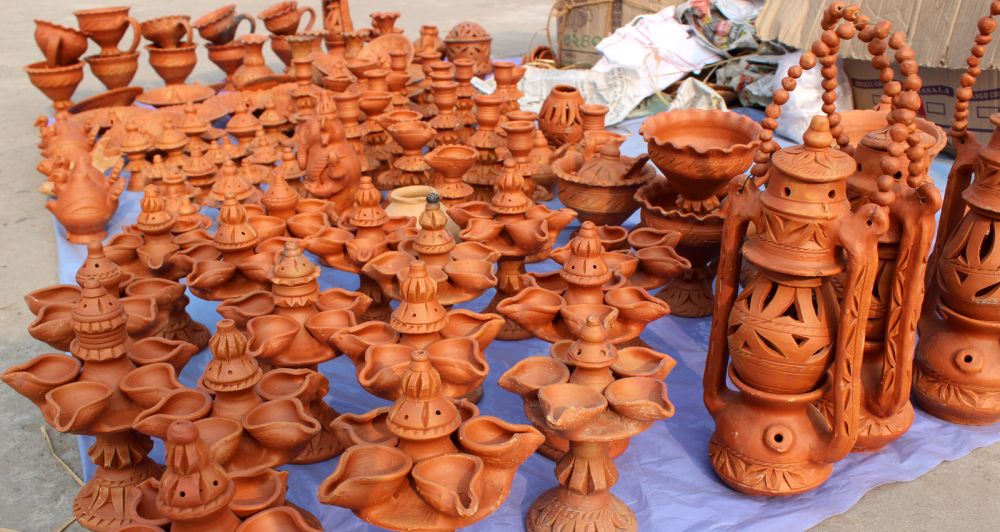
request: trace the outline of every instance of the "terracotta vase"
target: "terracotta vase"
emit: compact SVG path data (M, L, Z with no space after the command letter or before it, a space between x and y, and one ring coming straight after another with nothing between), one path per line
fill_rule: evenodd
M109 178L93 167L90 156L83 156L75 161L66 181L59 189L56 199L47 202L46 207L66 229L66 239L74 243L84 243L94 240L103 240L107 233L105 227L117 209L119 197L126 182L118 178L118 174L123 166L121 160Z
M74 515L81 525L91 529L118 528L135 522L138 517L135 505L137 495L132 489L147 479L158 477L163 469L147 457L153 441L131 428L141 409L117 384L143 366L161 364L172 369L183 367L197 349L183 342L152 338L132 342L128 337L126 329L129 318L122 303L96 279L87 279L70 311L70 329L74 337L70 345L71 358L64 355L41 355L26 363L9 368L3 374L3 381L39 406L47 422L61 432L92 435L97 439L88 452L97 468L94 474L75 497L73 508Z
M448 60L453 61L462 58L472 59L475 63L475 75L482 77L491 73L493 69L491 61L491 51L492 37L482 26L474 22L460 22L453 27L445 37L446 53Z
M442 394L442 379L425 351L414 351L407 368L403 370L398 396L392 407L378 409L361 416L343 415L334 422L334 428L354 443L342 456L338 466L319 488L319 501L349 508L359 517L377 526L393 529L449 530L471 525L493 512L507 497L517 468L542 442L542 436L531 426L509 424L496 418L478 415L478 409L466 402L454 402ZM432 417L419 412L436 412Z
M553 87L539 111L539 126L552 147L557 148L565 144L572 144L582 139L583 133L582 116L580 108L584 103L583 97L577 88L570 85L560 84Z
M549 357L529 357L516 364L500 378L500 386L521 396L528 419L552 440L559 439L566 447L557 459L556 474L560 485L540 495L529 509L526 518L526 529L530 531L594 527L612 530L637 530L634 512L624 502L609 492L618 477L613 461L614 447L649 428L653 423L674 416L674 407L667 397L667 386L663 381L676 363L668 355L640 347L617 349L608 340L608 323L591 314L574 340L562 341L553 345Z
M504 115L509 112L520 109L518 100L525 95L516 86L526 72L525 67L515 65L514 63L505 61L493 62L493 70L496 87L494 94L501 97L503 101L500 108L500 113Z
M267 37L255 34L250 34L239 38L243 45L243 62L230 77L230 78L237 88L249 85L256 81L271 76L275 74L266 64L263 54L263 45L267 41Z
M81 31L43 20L35 19L35 41L45 57L45 66L50 68L71 66L77 64L80 58L87 49L87 35Z
M495 192L489 204L476 201L456 205L447 209L448 215L463 229L460 235L463 240L482 243L500 253L497 263L498 267L498 279L496 295L487 308L487 313L495 308L499 302L522 291L525 287L523 276L526 262L537 262L548 258L558 233L575 218L575 212L569 209L551 210L544 205L536 205L524 192L523 178L517 170L513 160L509 159L504 162L504 170L496 184ZM507 319L498 337L505 340L525 339L532 335L514 321Z
M159 17L142 22L140 26L143 36L153 43L151 47L162 49L178 48L184 45L193 45L193 29L190 23L190 17L186 15L172 15ZM186 44L182 41L186 37Z
M766 176L767 188L759 191L755 182L731 181L724 227L715 306L704 380L704 401L717 426L709 444L709 456L719 478L740 492L762 495L791 495L811 490L826 481L835 462L844 457L855 444L859 426L862 348L877 264L876 242L889 226L884 195L852 212L847 196L847 180L857 165L849 155L830 147L834 139L826 116L814 117L802 145L777 150L777 143L762 144L759 160L768 161L754 167L753 176ZM811 410L829 387L831 425L815 424ZM756 268L757 273L738 291L741 255ZM832 279L847 267L843 298L837 299ZM754 223L757 232L743 243L750 222ZM778 105L774 105L767 115L776 119ZM778 103L786 99L778 91L774 98ZM727 375L738 391L727 388ZM765 122L772 132L777 120Z
M923 410L948 422L971 425L989 425L1000 420L1000 371L997 360L1000 319L996 296L996 288L1000 272L997 263L998 251L993 243L996 224L1000 214L997 198L998 183L995 168L1000 160L1000 115L992 114L990 120L994 127L993 135L985 145L980 145L968 128L969 102L990 35L997 27L992 14L980 20L978 35L968 57L969 68L962 77L950 132L956 151L956 157L949 173L937 238L927 274L927 295L920 321L913 380L914 398Z
M640 130L648 144L650 158L665 176L666 180L655 180L640 188L635 197L642 206L641 213L643 226L678 231L686 235L677 250L694 265L690 272L672 281L658 295L670 304L673 314L685 317L702 317L712 313L711 283L722 228L723 216L720 206L727 182L750 165L754 149L760 144L756 137L760 129L752 120L732 112L704 110L684 110L661 113L646 120Z
M464 181L464 177L475 163L477 152L473 147L458 145L439 146L424 156L426 162L435 172L431 179L431 182L446 208L461 203L471 200L475 190Z
M494 184L499 176L502 164L498 149L501 145L501 140L496 131L500 116L501 97L495 95L476 95L473 99L475 103L475 112L478 128L467 140L467 145L475 149L477 153L475 163L470 171L465 174L464 181L475 189L472 200L486 202L492 197Z
M118 44L130 26L133 32L132 42L125 52L132 53L136 51L141 37L141 29L138 21L129 15L129 7L125 7L111 7L80 10L74 12L80 31L84 33L100 47L100 56L113 56L118 55L122 52L118 49Z
M254 17L247 13L236 14L236 4L228 4L210 11L192 23L193 28L198 30L200 36L208 41L213 45L224 45L230 43L234 40L239 24L246 20L250 23L250 33L255 33L256 23Z

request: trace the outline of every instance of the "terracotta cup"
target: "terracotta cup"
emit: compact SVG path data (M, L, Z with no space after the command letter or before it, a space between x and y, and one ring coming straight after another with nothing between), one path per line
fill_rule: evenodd
M80 10L73 13L77 19L80 30L101 47L100 56L115 56L121 52L118 48L118 44L127 30L131 26L133 33L132 41L126 52L130 53L136 51L141 37L141 31L139 21L129 15L129 7L119 7L111 7Z
M54 103L57 108L62 105L68 106L69 101L83 77L83 63L79 62L73 65L62 67L48 67L44 61L27 65L24 69L33 85L41 91Z
M211 11L198 19L193 23L193 27L198 30L200 36L215 45L222 45L234 41L239 24L245 20L250 22L250 34L256 31L256 22L252 15L247 13L235 14L236 4L228 4Z
M208 53L208 58L222 70L226 75L227 79L236 71L243 62L244 50L243 42L238 41L234 41L229 43L218 45L208 43L205 47Z
M113 89L127 86L134 77L138 67L139 52L134 51L130 52L122 52L112 55L95 55L85 58L95 76L109 89Z
M169 15L148 20L141 23L141 32L145 38L153 42L155 46L161 49L179 48L185 36L187 37L187 44L193 44L193 31L189 15Z
M48 66L53 67L70 66L76 64L86 50L88 44L86 34L78 30L50 22L36 19L35 41L44 55Z
M167 85L182 84L194 69L197 60L195 43L189 43L180 47L170 48L161 48L151 45L146 46L149 56L150 64Z
M303 14L308 13L309 18L303 31L307 31L311 30L315 22L316 14L313 8L308 6L299 8L297 2L293 0L289 0L271 6L258 14L258 18L263 21L267 30L277 35L290 35L296 33Z

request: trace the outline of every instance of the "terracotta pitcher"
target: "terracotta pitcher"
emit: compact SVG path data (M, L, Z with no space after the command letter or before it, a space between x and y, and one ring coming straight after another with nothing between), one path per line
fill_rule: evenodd
M176 48L184 44L193 45L193 29L188 15L171 15L159 17L142 22L140 26L143 36L152 42L155 47L163 49ZM186 36L186 43L182 42Z
M308 20L303 30L307 31L311 30L316 21L316 11L310 6L299 7L297 1L289 0L272 5L258 14L258 18L263 22L267 30L277 35L289 35L297 33L302 14L309 14Z
M492 37L482 26L474 22L465 21L457 24L449 31L445 38L446 52L447 57L451 61L461 58L468 58L475 62L474 73L478 76L482 77L491 73L493 69L491 61L491 54Z
M235 14L236 4L228 4L213 10L207 13L195 21L192 25L198 31L200 36L214 45L224 45L233 41L239 24L245 20L250 22L250 33L255 33L256 23L252 15L247 13Z

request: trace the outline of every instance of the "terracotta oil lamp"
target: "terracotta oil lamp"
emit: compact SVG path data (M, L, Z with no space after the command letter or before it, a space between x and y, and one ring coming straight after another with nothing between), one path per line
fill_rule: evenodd
M271 183L263 195L260 202L264 207L266 214L286 221L287 226L288 219L296 214L296 209L302 199L298 192L289 186L286 180L280 179Z
M167 208L167 202L155 185L147 185L140 203L140 210L135 223L124 227L123 232L113 237L106 247L107 254L125 271L137 279L150 278L158 278L176 281L186 276L190 271L191 265L188 257L180 253L180 245L175 242L173 232L178 216Z
M518 83L522 78L526 71L525 67L516 65L508 61L495 61L493 64L493 72L496 85L495 95L500 96L503 102L500 107L500 112L502 116L511 111L520 109L518 100L525 95L516 87Z
M345 137L353 149L359 160L362 174L371 175L376 166L375 161L368 157L362 137L363 133L362 126L359 120L361 116L361 111L359 103L360 95L353 91L348 91L332 96L336 102L337 116L344 130Z
M164 120L162 132L153 147L164 155L163 162L171 171L181 168L185 164L184 150L189 141L188 137L181 131L174 126L174 119L171 117Z
M229 449L215 438L220 429L212 424L179 419L170 423L163 437L166 449L166 468L160 480L150 479L133 490L138 496L135 502L139 515L134 524L122 530L160 530L195 531L200 530L235 531L278 529L299 532L320 531L321 526L315 516L285 501L288 473L266 469L237 473L228 472L219 461Z
M255 82L276 75L267 65L263 55L263 45L268 39L264 35L250 34L239 38L243 45L243 62L230 76L232 83L238 88L249 86Z
M210 242L203 242L203 246L210 244L217 251L212 258L195 257L192 272L187 276L187 283L193 294L202 299L213 301L219 301L245 295L250 292L267 288L270 284L267 273L274 259L273 253L258 253L253 250L261 240L257 229L248 219L245 209L233 195L229 195L225 199L218 216L218 227ZM272 221L263 217L261 228Z
M454 398L462 397L477 402L482 396L482 383L488 372L484 351L496 336L504 320L496 314L479 314L464 310L447 311L440 301L438 290L440 283L436 282L426 264L416 259L399 276L401 280L395 290L401 305L392 313L389 323L374 321L343 329L330 336L330 341L351 358L355 365L358 382L366 391L384 399L395 400L400 392L399 380L415 350L425 350L433 366L444 372L442 394Z
M619 225L629 218L640 205L633 197L638 189L657 175L645 154L635 158L623 156L619 150L626 137L620 134L605 139L595 155L588 159L580 152L568 149L565 155L551 166L558 179L558 194L562 203L578 212L580 221L590 221L600 225Z
M74 12L80 31L100 46L100 56L116 56L122 53L118 48L118 44L130 26L133 32L133 39L126 53L134 53L139 43L141 36L141 29L138 21L129 15L129 8L130 7L111 7L80 10Z
M161 468L147 457L153 442L131 428L142 409L122 392L118 384L138 367L160 362L179 371L198 349L184 342L153 338L132 342L125 331L129 317L120 301L95 279L87 279L70 313L71 330L74 337L69 347L72 358L61 354L43 354L25 363L8 368L2 375L3 381L37 405L47 422L61 432L96 436L88 454L96 466L95 473L77 495L73 506L74 515L81 525L90 529L115 529L132 523L136 517L133 488L145 480L160 476Z
M182 225L180 222L180 210L182 205L186 202L190 203L198 191L194 186L190 184L183 173L179 172L173 172L167 174L156 186L166 203L166 209L170 212L178 217L177 224L172 232L177 233L186 231L177 231L178 226ZM195 229L204 229L211 225L211 219L203 228L202 226ZM213 175L215 170L215 166L211 166Z
M366 117L361 126L361 139L364 153L368 160L369 176L375 176L388 169L388 162L393 158L387 143L388 135L377 118L388 108L392 100L392 95L387 92L373 92L369 91L362 95L359 101L359 107Z
M552 199L552 194L543 187L536 184L533 176L537 173L541 173L541 169L536 166L531 157L531 152L534 146L534 133L536 129L534 120L509 120L500 127L506 138L505 149L507 156L516 162L518 171L524 180L525 192L537 201L547 201ZM514 111L510 114L518 113L521 111Z
M563 265L558 272L526 274L520 282L526 287L514 295L498 303L497 310L535 336L549 342L570 339L577 334L580 326L592 315L606 316L616 311L617 317L608 333L611 343L618 345L634 341L649 323L668 314L670 310L666 303L650 295L644 289L630 285L629 278L638 267L638 260L633 256L622 253L605 251L596 227L592 222L584 222L579 232L566 247L552 250L551 257ZM684 262L674 262L672 276L684 271Z
M312 370L300 370L291 378L302 386L285 386L285 373L264 372L257 360L248 352L249 342L231 320L220 320L209 344L212 354L199 381L198 390L178 385L172 367L148 368L130 375L121 383L122 390L145 408L135 420L135 429L164 440L170 426L178 421L194 422L212 441L213 451L217 451L216 460L231 474L273 474L261 470L279 467L296 459L321 433L320 423L301 400L308 395L309 399L327 386L325 378ZM170 378L153 379L154 374L166 373ZM269 385L265 384L268 379L280 381ZM264 386L273 394L265 397Z
M560 84L553 87L539 110L539 127L548 140L550 145L556 148L566 144L573 144L581 140L583 136L583 119L580 108L584 103L583 96L575 86Z
M399 242L407 235L416 235L415 220L408 216L394 218L387 215L381 205L381 195L367 176L363 176L355 197L354 205L348 215L341 220L337 227L327 227L304 240L308 250L316 255L323 264L349 273L360 273L367 262L389 249L393 242ZM365 275L360 275L360 286L359 291L372 299L372 305L358 320L363 321L377 320L387 321L390 313L389 299L374 280Z
M280 158L279 148L280 144L261 127L256 131L250 147L251 154L242 161L252 165L262 167L261 178L257 180L258 183L263 181L274 165Z
M201 117L198 113L198 106L191 102L184 104L184 110L182 118L177 122L176 129L180 132L187 136L187 143L184 148L184 152L190 155L192 149L196 147L204 150L208 148L208 144L203 137L212 127L210 121Z
M282 146L288 141L288 137L283 133L289 124L289 120L284 114L277 110L274 97L266 99L264 110L258 118L258 120L265 132L272 140L280 146Z
M999 251L994 242L995 228L1000 218L999 183L997 169L1000 165L1000 115L994 114L989 118L995 129L989 141L982 147L968 129L969 103L985 49L996 26L995 18L1000 11L994 2L989 16L981 18L978 25L979 31L967 61L969 66L957 91L956 111L950 133L957 153L949 175L935 247L927 277L928 292L920 322L914 373L914 398L923 410L949 422L970 425L988 425L1000 421L1000 366L997 355L1000 326L1000 308L997 297L997 287L1000 280Z
M475 201L453 206L447 210L449 216L463 229L460 235L463 241L481 243L499 252L496 295L487 308L487 312L497 307L499 302L522 291L525 287L523 277L526 262L537 262L547 258L560 231L574 219L575 213L569 209L551 210L544 205L536 204L524 193L523 180L513 161L509 159L504 164L504 171L497 181L494 195L489 204ZM531 334L514 321L507 319L498 337L504 340L527 339Z
M302 185L302 177L306 174L300 165L297 157L291 146L283 146L281 154L281 159L278 165L272 170L268 179L268 183L273 183L279 180L283 180L300 193L304 192Z
M665 354L638 347L618 349L609 341L610 327L596 315L588 317L575 340L564 340L553 345L549 356L529 357L517 363L500 377L500 386L521 396L527 416L537 428L565 447L558 452L556 474L560 485L540 495L529 509L526 518L526 529L530 531L572 529L577 527L616 530L637 530L634 513L624 502L609 491L619 477L614 462L615 450L656 422L674 416L674 407L667 396L667 386L663 381L677 362Z
M464 58L473 60L475 65L474 70L475 75L482 77L492 73L491 52L492 37L482 26L474 22L467 21L456 24L445 37L446 51L447 58L453 62L459 59Z
M436 132L428 123L420 121L409 121L391 125L387 128L388 134L402 147L402 154L392 161L392 167L378 177L379 182L393 188L428 184L430 180L429 166L424 159L422 153L424 147L435 138Z
M236 14L236 4L227 4L206 13L193 23L192 27L198 31L200 36L214 45L223 45L231 43L234 39L238 28L241 22L246 21L250 23L250 33L254 33L256 29L256 22L253 16L247 13Z
M179 169L173 169L163 166L163 178L159 184L165 185L169 181L174 184L170 187L176 187L177 192L182 192L192 200L203 201L213 186L219 169L209 158L207 153L203 153L196 147L189 157L184 161L184 165ZM157 165L157 155L155 155L153 165L148 175L153 176ZM213 141L209 147L219 147ZM175 200L179 199L179 195L172 195Z
M473 198L474 189L464 181L464 177L475 163L477 153L475 149L471 147L458 144L439 146L424 156L426 162L435 172L431 179L431 183L439 195L441 201L446 208L469 201Z
M379 283L384 293L394 299L401 299L401 284L405 277L404 272L410 268L415 260L422 260L437 285L436 290L438 302L446 307L474 299L496 285L497 280L493 272L494 264L499 257L499 253L477 242L456 242L446 228L448 219L441 207L440 199L435 192L427 196L425 209L418 219L419 231L415 236L409 237L395 244L396 251L387 251L369 261L363 268L364 273Z
M146 158L147 153L154 147L153 140L139 130L137 122L131 121L126 124L126 134L120 146L121 151L128 161L124 168L129 174L128 188L133 191L144 189L150 182L147 174L150 168L150 163Z
M66 66L50 67L43 61L30 64L24 67L31 83L51 100L53 107L57 110L69 108L72 104L71 99L74 92L83 78L83 68L84 64L80 62Z
M852 211L847 195L847 179L857 167L851 156L834 148L829 119L822 115L813 118L803 145L780 149L771 139L787 90L778 89L768 110L752 180L739 176L731 181L726 208L712 325L704 378L704 402L717 425L709 443L709 457L718 476L733 489L754 495L791 495L815 489L829 477L834 463L848 454L857 440L862 396L861 369L864 337L878 260L877 243L889 226L887 205L893 193L880 190L873 201ZM824 67L837 61L833 53L820 57L806 51L784 80L793 80L820 61ZM829 425L815 422L813 404L827 393L832 404ZM741 291L738 284L743 256L758 270ZM833 281L846 267L842 298L837 299ZM751 221L757 231L744 241ZM758 190L757 177L767 182L765 190ZM726 374L737 390L728 388Z
M502 162L498 149L501 145L501 139L497 133L497 125L499 121L502 99L496 95L477 94L473 99L475 106L475 116L478 125L477 129L465 143L476 150L477 154L475 163L470 171L465 174L464 178L465 182L473 187L474 191L473 200L487 202L492 197L494 185L500 174Z
M542 443L543 437L531 426L511 424L490 416L480 416L474 405L463 401L457 403L443 395L441 379L426 352L416 351L401 378L398 398L391 407L384 407L361 416L343 415L334 422L334 428L355 444L345 451L333 473L321 484L318 495L320 502L349 508L360 518L374 525L392 529L451 530L471 525L495 511L505 500L518 467Z
M322 4L323 8L323 28L326 32L325 37L327 48L330 54L336 57L346 57L346 39L345 34L353 32L353 22L350 13L348 0L324 0Z
M157 316L154 323L161 324L151 329L147 336L187 342L195 346L199 351L208 345L209 333L205 326L192 319L186 310L189 300L185 293L186 287L178 282L162 278L151 277L138 279L128 285L125 291L126 295L134 297L139 296L152 298L156 301Z
M732 112L712 110L680 110L660 113L646 120L639 131L647 141L650 158L667 179L656 179L637 190L635 198L641 205L642 224L647 227L677 231L685 235L677 250L692 263L693 268L664 287L658 296L669 303L674 315L685 317L703 317L712 313L712 283L723 219L720 207L728 180L749 168L758 140L759 126L747 117Z
M46 207L65 229L67 240L73 243L86 243L92 240L103 240L107 235L106 226L117 209L120 195L125 185L125 180L119 179L118 173L123 165L120 160L109 178L93 166L89 154L77 159L69 172L65 182L57 188L57 198L46 202Z
M217 176L203 203L207 207L220 207L228 196L232 196L239 202L245 204L254 204L258 203L262 195L261 191L250 182L239 175L237 165L231 160L227 160L218 171Z

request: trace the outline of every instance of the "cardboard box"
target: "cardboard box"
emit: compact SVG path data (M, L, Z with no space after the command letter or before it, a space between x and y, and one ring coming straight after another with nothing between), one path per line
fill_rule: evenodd
M553 6L553 16L556 20L557 28L556 40L552 44L558 51L558 58L561 66L572 66L580 68L589 68L602 57L595 49L596 45L616 29L642 14L656 13L665 7L678 4L684 0L557 0Z
M966 61L977 32L978 20L989 13L990 0L930 0L912 1L890 0L859 0L861 12L874 20L891 20L894 31L903 31L915 52L923 83L921 91L925 116L947 130L951 126L954 109L955 88L960 86L959 79L967 66ZM758 36L764 40L776 40L796 48L808 49L821 33L820 20L831 0L768 0L756 21ZM989 121L990 114L1000 111L1000 44L993 43L982 60L983 73L978 78L970 106L969 129L975 132L981 142L985 142L993 128ZM844 59L844 70L849 77L855 108L869 108L877 102L883 88L870 64L870 56L864 43L855 38L841 47L840 57Z

